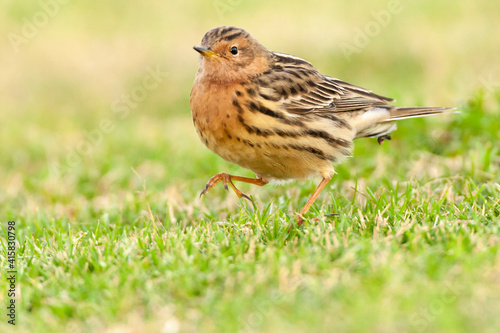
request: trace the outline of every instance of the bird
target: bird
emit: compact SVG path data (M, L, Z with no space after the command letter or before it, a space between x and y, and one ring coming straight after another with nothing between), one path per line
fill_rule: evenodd
M221 181L227 191L230 186L239 198L252 199L236 187L233 181L262 186L273 182L317 178L322 179L303 208L298 212L297 226L304 223L306 214L321 192L335 174L334 166L352 155L354 140L360 138L376 138L379 144L391 139L390 133L396 130L398 120L446 113L455 109L448 107L402 107L390 105L393 99L376 94L369 90L323 74L309 62L296 56L268 50L244 29L232 26L221 26L209 30L203 37L200 45L192 47L200 54L200 67L196 74L190 96L190 105L194 126L201 141L212 151L224 159L254 172L257 178L242 177L220 172L210 178L200 195L204 195Z

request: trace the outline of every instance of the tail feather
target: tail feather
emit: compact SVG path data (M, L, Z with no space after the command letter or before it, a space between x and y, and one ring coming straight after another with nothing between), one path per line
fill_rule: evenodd
M421 117L454 112L456 108L448 107L398 107L387 105L381 105L363 113L363 114L355 118L351 119L351 123L356 130L355 138L370 137L375 137L383 139L387 137L389 133L397 129L397 120Z
M451 107L394 107L386 106L390 113L390 117L382 122L387 122L396 121L401 119L405 119L428 116L446 113L450 113L455 112L456 109Z

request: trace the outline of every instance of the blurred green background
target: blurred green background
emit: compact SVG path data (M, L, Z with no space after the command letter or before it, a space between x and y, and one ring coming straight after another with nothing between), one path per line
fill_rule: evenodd
M192 49L209 29L225 24L245 28L267 48L305 58L324 73L396 99L396 105L456 106L463 112L459 114L401 122L391 141L379 147L374 139L356 141L355 157L337 168L338 175L316 205L330 211L345 209L357 219L359 213L348 208L356 202L362 210L369 199L353 195L352 187L370 188L379 195L399 182L404 190L410 180L431 186L421 191L446 200L451 213L472 181L476 189L485 186L489 198L498 198L500 121L499 110L500 2L491 1L333 1L323 0L309 1L216 0L202 1L59 1L55 0L27 1L2 0L0 7L0 169L0 211L3 221L16 220L21 251L19 261L24 299L19 320L26 331L107 331L141 331L163 327L164 332L191 331L235 331L241 328L236 318L245 311L245 304L255 305L248 292L240 294L240 306L233 309L227 294L182 293L161 279L164 266L139 267L148 274L137 279L145 284L150 275L162 286L139 295L142 285L126 285L131 299L118 295L100 297L100 284L93 280L68 296L59 290L71 290L71 283L89 271L71 271L63 278L42 263L66 251L78 233L95 239L95 247L104 246L101 233L118 243L138 230L152 229L151 220L181 238L204 223L235 221L231 218L249 207L231 194L217 188L202 200L197 197L208 178L219 171L252 177L251 172L225 162L202 145L192 125L188 98L199 63L199 55ZM401 322L379 320L375 311L369 315L376 328L363 321L363 304L397 306L402 304L368 293L352 301L344 315L353 319L345 323L319 322L315 315L290 325L298 315L285 306L253 331L305 331L308 326L317 331L343 330L356 331L419 331L418 327ZM280 187L255 188L242 184L241 189L255 196L258 210L263 210L271 200L291 219L313 190L315 182L299 182ZM485 314L487 320L458 322L464 311L445 312L444 319L429 326L436 331L478 329L486 332L495 316ZM487 260L497 280L499 263L497 256L498 227L484 243L494 247ZM121 250L111 249L107 256L122 258L124 266L150 256L146 250L128 260ZM494 208L482 217L490 223L498 218L498 202L482 198ZM349 302L349 286L337 292L340 307ZM277 260L278 269L269 276L276 276L283 261L294 271L294 260ZM200 294L211 301L198 307L192 300ZM257 239L257 247L271 246L276 239ZM395 299L405 294L403 279L396 293L387 292ZM163 322L174 310L164 305L172 303L179 319ZM313 302L304 306L320 311L326 305ZM447 179L447 185L433 186L432 180ZM250 268L245 286L251 285L254 268ZM455 262L435 276L447 276ZM498 302L491 301L484 308L499 309ZM111 281L113 276L94 274L103 281ZM414 290L424 290L421 303L426 304L425 284ZM420 272L427 277L435 272L427 267ZM331 206L335 198L344 198L339 207ZM464 213L461 220L481 220ZM77 305L86 300L91 304L83 310ZM164 292L169 300L150 296ZM350 266L346 269L355 277L359 272ZM232 273L221 276L222 281L234 278ZM481 302L481 294L466 299ZM289 300L292 309L301 299ZM182 288L195 288L188 281ZM2 271L5 267L5 257L2 253Z
M325 73L396 99L398 105L460 106L467 102L480 88L491 96L498 83L498 58L500 47L494 38L500 31L496 18L500 7L492 1L439 1L396 1L398 12L380 25L375 17L382 11L389 11L391 2L373 1L355 5L347 1L317 1L307 4L297 1L146 1L139 3L125 1L69 1L65 4L47 0L46 10L38 1L3 1L0 24L3 35L0 57L2 72L0 79L2 160L0 170L4 178L3 197L15 211L28 208L50 210L62 202L60 214L68 215L63 206L76 201L115 194L126 184L137 180L130 168L137 170L151 189L159 190L171 185L182 186L191 182L202 185L211 173L232 167L217 159L199 142L190 120L189 95L193 79L198 67L198 55L192 49L209 29L221 25L233 25L245 28L270 49L293 54L309 60ZM147 90L145 96L125 113L117 113L115 105L141 85L150 68L166 73L155 89ZM101 137L94 131L100 129L102 119L109 120L112 129ZM366 42L359 32L368 30L371 35ZM451 117L429 120L438 123L449 121ZM57 170L69 170L56 178ZM355 50L346 57L350 45Z

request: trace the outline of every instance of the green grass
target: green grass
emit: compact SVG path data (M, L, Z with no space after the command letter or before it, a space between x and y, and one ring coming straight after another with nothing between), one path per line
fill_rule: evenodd
M0 303L8 303L6 233L7 221L16 220L17 256L17 326L13 328L2 314L1 332L376 332L496 332L500 330L500 256L500 97L497 62L500 46L492 41L500 6L491 2L445 2L440 6L429 0L409 4L360 52L346 60L338 41L352 41L356 29L372 19L371 13L388 7L384 0L362 9L354 4L324 1L313 7L285 0L271 3L262 1L226 2L228 10L220 17L211 2L142 3L125 7L118 1L103 4L69 3L16 54L6 38L0 42L1 58L5 68L0 79L0 124L0 214L2 221L0 235ZM253 177L251 172L226 162L203 147L191 124L188 95L199 60L191 48L210 27L229 23L246 28L270 48L304 57L329 74L398 99L398 105L458 106L460 114L402 121L392 139L379 146L375 140L356 140L355 156L336 168L337 174L307 214L305 225L288 232L288 227L316 187L319 179L259 188L244 184L239 187L254 198L255 206L218 187L200 199L199 194L208 179L218 171ZM141 85L149 66L168 73L155 89L125 115L116 111L115 102ZM19 33L24 19L39 11L39 5L8 1L2 4L0 27ZM112 127L103 131L102 120L107 120Z

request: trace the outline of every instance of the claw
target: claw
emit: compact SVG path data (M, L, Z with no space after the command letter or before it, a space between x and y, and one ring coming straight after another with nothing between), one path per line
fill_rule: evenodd
M200 197L204 195L205 194L220 181L222 180L218 178L220 177L215 178L217 175L213 177L207 182L207 183L203 191L201 192Z
M205 189L201 192L199 197L201 198L202 196L208 192L208 186L205 186Z
M243 193L241 193L242 197L250 201L252 204L253 205L255 206L255 202L247 195Z
M237 189L231 180L229 175L229 180L228 182L231 187L235 193L239 198L244 198L248 200L254 204L255 204L251 198L247 195L242 192L238 189Z
M204 195L205 194L219 182L224 179L218 175L216 175L211 178L210 178L205 187L203 191L201 192L200 197ZM227 185L225 185L226 189L227 191Z
M377 138L377 140L380 146L381 145L382 145L385 139L386 140L391 140L391 136L388 134L384 135L383 135Z

